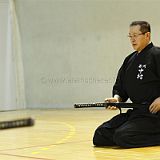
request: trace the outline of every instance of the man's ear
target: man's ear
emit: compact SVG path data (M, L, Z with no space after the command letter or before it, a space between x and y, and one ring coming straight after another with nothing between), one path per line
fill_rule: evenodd
M148 37L150 41L151 33L150 32L146 32L145 35L147 39Z

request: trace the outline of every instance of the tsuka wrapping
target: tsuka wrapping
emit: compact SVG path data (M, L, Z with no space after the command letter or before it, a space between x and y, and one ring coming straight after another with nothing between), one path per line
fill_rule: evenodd
M111 106L115 106L120 109L121 108L141 108L139 107L143 108L142 107L144 108L149 107L149 104L142 104L128 103L121 102L117 103L112 102L114 103L112 103L108 102L110 103L104 102L100 102L98 103L86 103L78 104L74 104L74 108L83 108L98 107L104 107Z
M83 104L74 104L74 108L84 108L97 107L104 107L104 103L85 103Z
M0 124L0 129L4 129L15 128L20 127L33 126L34 124L34 119L30 118L24 118L22 119L15 120L5 121L1 121Z

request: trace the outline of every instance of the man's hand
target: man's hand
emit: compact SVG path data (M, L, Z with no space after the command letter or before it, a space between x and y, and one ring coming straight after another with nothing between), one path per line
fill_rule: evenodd
M157 98L156 98L150 106L149 109L151 113L158 113L156 112L160 111L160 97L159 97Z
M105 102L111 103L115 102L119 102L118 98L107 98L106 97ZM115 110L118 109L117 107L113 106L108 106L107 109Z

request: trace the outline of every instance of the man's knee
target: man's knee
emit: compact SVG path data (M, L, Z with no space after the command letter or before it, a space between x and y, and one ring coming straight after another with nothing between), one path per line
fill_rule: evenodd
M102 136L100 132L98 131L100 130L96 130L93 137L93 143L95 146L99 146L103 144L101 144L102 138Z
M113 141L112 138L113 140L113 135L111 131L104 127L98 127L95 132L93 138L93 144L96 146L107 146L114 145Z

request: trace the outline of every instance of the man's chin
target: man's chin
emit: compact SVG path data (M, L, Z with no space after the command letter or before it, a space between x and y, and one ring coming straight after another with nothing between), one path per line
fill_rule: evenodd
M138 48L134 45L132 45L133 48L136 52Z

